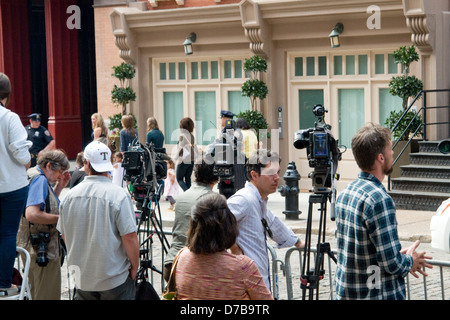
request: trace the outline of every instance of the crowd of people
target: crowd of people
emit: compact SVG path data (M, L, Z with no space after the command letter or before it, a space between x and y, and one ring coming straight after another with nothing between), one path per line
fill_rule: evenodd
M123 155L139 138L131 115L123 115L119 146L112 146L108 140L108 131L99 112L92 115L92 141L76 156L77 169L69 176L69 161L64 151L56 148L53 137L40 123L41 114L30 114L30 126L24 128L17 114L7 109L11 88L8 77L0 72L0 119L2 164L0 171L0 296L17 294L19 287L11 282L17 245L24 248L32 255L29 279L33 299L61 299L61 261L67 251L67 264L76 284L75 300L135 299L135 277L139 267L139 246L134 206L123 177ZM255 134L245 119L238 119L236 128L241 131L242 151L246 157L245 176L248 180L228 199L214 189L220 178L214 173L214 165L205 161L194 161L199 151L194 140L194 121L186 116L180 122L180 135L175 158L167 160L167 172L162 199L169 201L175 215L170 248L165 258L163 274L166 281L172 276L176 281L177 298L182 299L272 299L269 259L267 251L267 236L279 247L304 248L305 243L268 208L268 196L277 191L280 175L280 158L277 153L260 148ZM395 205L380 181L391 171L393 160L389 130L378 125L368 124L360 129L352 140L352 150L361 173L339 196L336 203L337 251L336 291L338 299L405 299L404 278L408 272L426 274L428 255L416 252L419 243L402 250L396 231ZM164 137L155 118L147 119L146 143L152 143L158 150L164 148ZM368 287L368 266L380 267L380 285ZM230 111L222 111L222 128L226 120L235 117ZM71 188L60 201L59 196L65 187ZM45 256L39 248L43 243L47 249Z

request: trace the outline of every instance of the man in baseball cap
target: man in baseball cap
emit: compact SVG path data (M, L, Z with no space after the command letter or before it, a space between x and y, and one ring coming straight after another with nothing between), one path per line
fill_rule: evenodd
M85 158L96 172L100 173L113 171L113 167L111 161L111 151L108 146L103 143L99 141L94 141L87 145L84 151L84 156Z
M125 189L113 183L107 174L114 169L111 163L111 151L105 144L99 141L94 141L87 145L84 151L86 176L83 181L68 191L60 204L60 213L57 228L65 238L68 251L68 265L77 266L79 271L79 276L75 277L75 284L77 288L74 299L79 300L135 300L135 280L139 265L139 245L134 208L130 195Z

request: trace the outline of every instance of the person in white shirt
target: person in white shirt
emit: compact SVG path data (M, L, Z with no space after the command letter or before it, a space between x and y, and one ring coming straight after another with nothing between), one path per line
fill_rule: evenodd
M32 144L27 138L27 133L18 115L6 108L10 100L11 86L9 78L4 74L0 72L0 153L1 157L0 174L0 296L4 296L18 293L17 287L12 284L12 278L14 261L16 256L16 238L21 217L25 207L28 193L28 182L26 170L30 165L31 156L29 150Z
M266 236L268 236L276 243L279 248L294 246L300 248L304 248L304 241L301 241L267 206L268 196L276 191L278 186L280 166L278 154L269 150L259 149L252 153L247 164L247 178L250 180L246 182L245 187L239 190L232 196L228 199L227 203L231 211L235 216L237 220L239 228L239 233L236 243L231 249L232 253L237 254L243 254L253 259L258 267L267 287L270 289L269 259L267 251Z
M73 273L77 290L75 300L133 300L135 296L135 280L139 266L139 246L134 208L129 194L125 189L113 184L109 177L109 173L113 168L110 160L111 152L107 146L99 141L93 141L85 148L84 153L86 161L85 167L88 175L84 180L66 194L60 205L60 215L57 228L64 237L68 251L68 270Z

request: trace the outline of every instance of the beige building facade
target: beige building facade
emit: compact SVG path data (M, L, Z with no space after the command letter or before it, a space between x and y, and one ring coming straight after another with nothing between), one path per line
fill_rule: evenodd
M251 108L249 99L240 95L240 87L250 76L243 71L244 60L256 54L266 59L268 67L262 78L268 86L269 94L257 107L267 119L271 133L266 145L282 154L282 175L289 161L294 161L301 176L300 185L301 189L309 189L312 183L307 174L312 171L308 164L306 151L293 148L294 131L315 126L312 108L315 104L323 104L327 110L325 122L332 127L331 132L345 151L338 169L341 177L337 185L339 191L356 178L359 171L350 149L351 138L359 127L370 121L383 124L390 111L402 108L400 99L389 94L388 83L392 77L400 74L401 70L393 61L392 52L401 46L415 44L421 60L412 64L411 72L424 82L424 89L450 89L450 2L446 0L385 0L377 1L355 0L332 1L324 0L244 0L235 3L212 1L210 6L186 7L189 1L172 1L178 7L171 9L158 9L165 1L130 1L122 5L119 0L114 6L101 0L94 4L96 32L98 95L98 110L106 117L121 111L111 103L110 92L115 82L111 75L113 66L125 61L134 65L138 71L131 84L137 95L137 100L128 106L128 110L137 116L140 140L145 143L146 119L151 116L156 117L165 136L166 147L170 153L176 143L179 119L190 116L196 123L195 137L199 145L205 145L215 137L220 126L219 114L222 108L236 113ZM344 27L338 48L331 48L329 34L339 21ZM449 138L449 126L438 129L430 127L427 132L429 139ZM192 55L184 55L183 43L192 31L196 36ZM427 97L429 104L449 105L449 96L436 94ZM448 111L432 110L427 116L431 119L449 120Z

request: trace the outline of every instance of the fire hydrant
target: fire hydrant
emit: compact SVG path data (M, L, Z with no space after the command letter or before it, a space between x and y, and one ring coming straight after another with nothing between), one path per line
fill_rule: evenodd
M286 184L280 187L278 191L280 192L281 196L285 197L285 210L283 212L288 220L297 220L299 219L298 215L302 213L299 210L299 189L298 182L301 178L300 175L296 169L295 161L291 161L288 165L285 173L283 177L286 183Z

